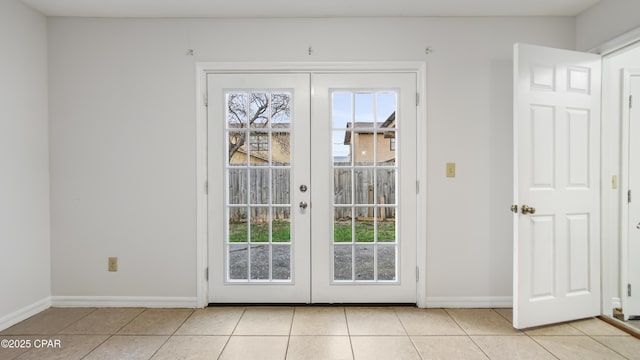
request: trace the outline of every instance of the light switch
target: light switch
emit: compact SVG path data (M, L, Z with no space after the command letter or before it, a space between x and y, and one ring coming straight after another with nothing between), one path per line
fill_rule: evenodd
M454 163L447 163L446 166L446 177L448 177L452 178L456 176L456 164Z

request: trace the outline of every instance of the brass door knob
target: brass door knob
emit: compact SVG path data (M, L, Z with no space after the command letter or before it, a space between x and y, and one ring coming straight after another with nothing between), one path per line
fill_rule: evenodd
M527 206L528 205L522 205L521 212L524 215L531 214L531 215L535 214L536 210L535 208Z

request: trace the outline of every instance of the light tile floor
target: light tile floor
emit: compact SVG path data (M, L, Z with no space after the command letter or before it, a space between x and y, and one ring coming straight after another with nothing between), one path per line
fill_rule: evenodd
M511 328L511 309L418 309L410 307L214 307L203 309L51 308L1 332L0 359L89 359L206 359L279 360L404 359L568 359L640 359L640 340L633 337L598 319L589 319L522 331ZM31 344L31 349L9 348L4 340L18 340L22 345ZM60 342L61 348L42 348L44 339Z

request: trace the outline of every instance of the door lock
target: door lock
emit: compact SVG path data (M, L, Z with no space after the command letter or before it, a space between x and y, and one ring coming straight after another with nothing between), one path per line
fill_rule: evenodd
M303 184L302 186L301 184L299 188L301 192L306 192L308 188L307 187L307 186Z
M535 214L536 210L535 208L527 206L528 205L522 205L521 211L523 215L531 214L531 215Z
M512 212L517 214L518 212L518 205L512 205L510 209L511 209Z

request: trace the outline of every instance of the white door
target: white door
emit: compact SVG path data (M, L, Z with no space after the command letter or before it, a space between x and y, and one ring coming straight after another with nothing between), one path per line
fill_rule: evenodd
M514 216L514 296L513 323L515 328L524 328L600 315L600 200L599 160L600 156L600 114L601 60L598 55L520 44L516 44L514 54L514 201L518 211Z
M209 303L261 303L416 302L416 73L386 74L364 74L212 74L208 76L209 282Z
M623 256L627 256L626 262L628 266L627 274L628 278L628 283L623 290L623 299L626 294L626 304L623 304L623 310L626 319L630 316L640 316L640 201L637 200L640 193L640 108L637 103L640 98L640 75L631 76L630 87L630 92L633 100L636 104L630 105L628 138L629 150L628 158L629 156L628 182L631 193L631 198L629 202L628 217L628 222L629 226L628 233L628 252Z
M267 303L274 302L308 303L310 299L310 210L299 207L299 203L310 202L309 193L300 191L297 186L310 183L309 150L309 74L211 74L207 76L208 98L208 168L209 190L208 202L209 216L209 302Z
M355 302L360 303L383 302L416 303L416 148L416 73L382 74L362 74L313 74L312 79L312 207L312 255L312 298L314 302L325 303Z

